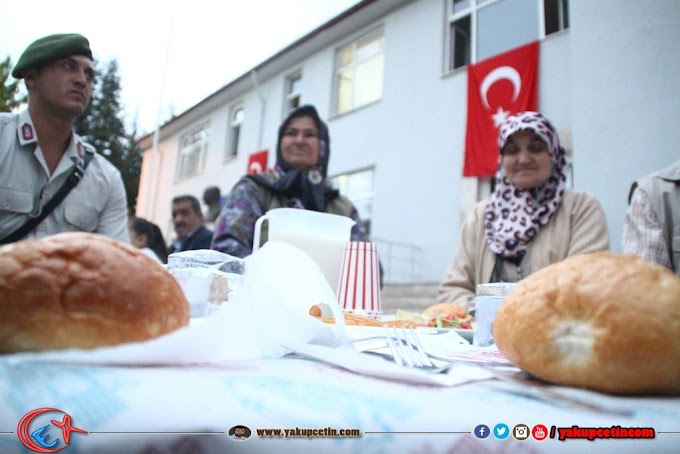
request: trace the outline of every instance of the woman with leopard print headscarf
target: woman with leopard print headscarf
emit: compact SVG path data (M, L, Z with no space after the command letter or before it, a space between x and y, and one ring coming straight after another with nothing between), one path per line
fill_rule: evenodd
M495 190L490 198L479 203L464 222L457 254L448 274L439 289L438 300L468 306L474 296L476 284L494 282L516 282L532 272L573 255L609 249L609 241L604 212L600 204L591 194L566 188L566 175L569 165L565 150L561 147L556 129L544 116L537 112L520 112L509 117L500 127L499 138L500 161L495 178Z

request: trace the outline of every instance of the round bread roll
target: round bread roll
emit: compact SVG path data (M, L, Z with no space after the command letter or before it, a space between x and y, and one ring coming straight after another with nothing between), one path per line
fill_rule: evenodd
M423 311L423 315L433 318L436 317L442 317L452 313L465 312L468 311L459 305L452 303L439 303L428 307L428 308Z
M584 255L574 256L540 270L521 281L499 308L494 321L493 331L496 346L513 364L542 379L559 384L593 389L616 394L680 394L680 279L667 269L632 256L605 252Z
M107 237L86 233L64 233L40 239L27 240L0 247L0 353L72 348L90 348L151 339L188 324L190 307L178 283L163 267L137 249Z

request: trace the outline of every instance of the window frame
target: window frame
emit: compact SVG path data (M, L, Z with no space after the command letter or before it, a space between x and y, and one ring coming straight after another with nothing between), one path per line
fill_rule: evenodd
M191 129L186 133L181 135L179 139L178 156L175 171L175 181L179 181L199 175L204 171L209 147L210 131L210 123L204 123L201 125ZM187 164L186 156L190 154L184 151L190 147L194 147L199 142L198 161L195 166L195 172L191 173L186 172ZM185 140L193 136L199 135L203 133L202 137L194 142L184 145Z
M232 106L229 110L227 133L226 141L227 141L223 157L223 161L227 161L235 159L238 157L244 123L245 117L245 110L243 102L239 102L232 105ZM241 119L237 121L235 117L238 111L242 112ZM234 135L235 129L237 131L235 138Z
M506 1L507 0L466 0L469 4L454 12L454 4L457 0L444 0L445 4L444 25L444 45L443 74L451 74L478 62L478 15L480 11ZM468 17L470 18L470 32L469 61L454 68L456 58L453 47L452 28L454 23ZM552 0L558 3L558 15L559 29L549 34L561 33L570 28L569 7L569 0ZM537 5L537 17L538 39L543 41L546 37L546 22L544 2L549 0L534 0Z
M290 73L285 77L284 84L283 118L286 118L290 112L301 105L302 105L302 89L295 92L292 91L293 87L295 81L299 80L301 85L303 80L303 75L301 70L297 70ZM297 97L297 106L291 108L291 100Z
M546 36L563 32L570 28L569 0L552 0L556 3L557 15L557 30L547 33L546 27L547 27L545 7L545 3L551 0L539 0L539 12L542 19L541 36L543 40Z
M385 56L385 33L383 25L381 24L355 34L335 48L333 56L332 109L331 116L333 117L348 114L380 101L384 96ZM360 63L364 63L380 55L382 56L382 68L380 84L380 93L376 98L362 104L356 104L353 99L349 106L346 110L340 111L340 78L339 73L348 68L352 68L353 72ZM356 58L356 51L358 43L365 40L372 35L379 35L380 43L380 51L369 56L365 56L358 60ZM353 57L351 63L339 67L339 57L341 52L350 46L353 46ZM352 90L350 98L353 98L356 91ZM353 88L356 80L352 80L352 86Z
M371 208L369 215L359 212L359 215L362 221L366 224L367 233L371 233L374 216L375 197L376 193L375 185L376 179L376 170L375 166L368 166L336 174L327 178L333 186L333 187L339 190L341 194L349 199L355 207L359 210L356 200L361 201L369 200ZM353 198L349 192L345 189L341 188L337 181L338 178L343 177L351 178L352 176L360 174L366 172L370 172L371 178L371 191L370 196L365 196L358 199ZM362 206L360 202L358 206Z

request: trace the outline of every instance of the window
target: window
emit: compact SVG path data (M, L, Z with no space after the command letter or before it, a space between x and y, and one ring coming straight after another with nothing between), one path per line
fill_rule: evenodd
M476 37L477 41L475 61L480 61L509 50L539 39L538 0L502 0L479 9L477 15L477 28ZM512 24L511 28L507 24Z
M354 172L340 175L330 178L333 186L337 189L355 205L363 222L365 223L368 233L370 233L372 220L374 193L374 168Z
M450 45L453 52L452 57L452 65L451 69L455 69L468 64L471 60L471 25L470 16L468 15L457 20L452 23L450 32L451 40Z
M568 0L543 0L544 10L544 28L546 36L553 33L569 28Z
M225 159L231 158L237 156L239 148L241 132L241 128L244 120L244 112L243 107L239 106L232 109L230 116L228 135L228 144L225 155Z
M448 0L448 31L446 60L445 67L450 71L480 61L541 38L546 35L569 27L568 0Z
M384 55L384 42L382 29L370 33L339 49L336 54L335 75L336 103L334 111L338 114L347 112L382 98Z
M291 111L296 108L300 106L301 102L302 78L301 73L297 73L286 78L286 95L284 103L284 118Z
M208 147L208 142L209 130L206 126L185 135L180 140L180 145L179 156L176 174L177 179L183 179L197 174L203 170Z

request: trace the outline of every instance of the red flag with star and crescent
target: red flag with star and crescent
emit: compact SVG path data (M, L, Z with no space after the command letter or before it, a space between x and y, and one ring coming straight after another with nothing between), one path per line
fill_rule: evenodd
M539 42L535 41L529 44L498 55L468 67L468 99L465 155L463 176L493 176L497 168L499 152L498 147L498 131L500 126L509 115L522 111L536 111L538 107L538 66Z
M250 175L251 174L257 174L265 171L267 167L268 157L268 150L267 149L252 153L251 153L248 160L247 168L246 173Z

